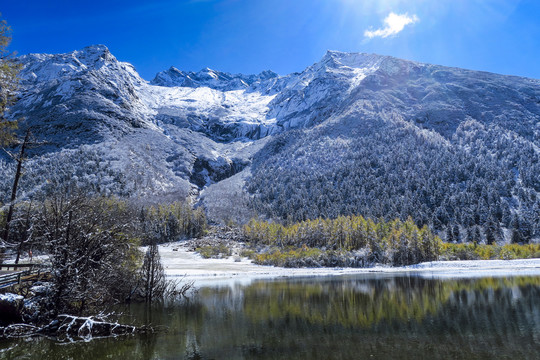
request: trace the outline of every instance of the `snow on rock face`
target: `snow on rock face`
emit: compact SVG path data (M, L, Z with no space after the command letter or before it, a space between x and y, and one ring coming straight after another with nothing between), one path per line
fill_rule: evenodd
M231 160L227 157L219 156L214 159L210 159L202 157L197 158L193 166L193 171L190 179L191 183L195 184L201 188L213 184L230 177L241 171L245 167L249 164L247 161L235 158Z
M420 63L380 55L329 51L322 59L299 74L289 75L285 86L268 105L270 109L266 117L276 119L276 126L280 129L309 127L332 118L339 118L353 111L359 116L394 111L405 120L421 128L433 130L446 137L451 137L461 122L471 117L487 124L495 124L531 139L531 134L525 134L524 129L537 129L540 112L540 81L536 80Z
M162 123L186 128L203 133L215 140L222 142L227 142L242 138L256 139L268 135L275 121L271 119L267 119L265 115L268 111L268 103L272 100L273 96L242 90L233 90L224 92L206 87L193 88L189 87L166 87L147 85L139 89L147 105L152 111L156 120Z
M206 68L198 72L184 72L173 67L157 74L152 82L144 81L130 64L118 61L103 44L64 54L32 54L19 57L22 63L20 100L11 110L12 118L25 117L38 136L47 141L48 145L32 151L38 155L63 149L76 149L84 145L106 155L103 161L110 161L112 168L135 179L138 187L170 193L190 193L190 186L199 188L213 184L233 175L249 165L264 138L295 128L307 128L329 121L354 121L382 116L407 122L420 131L432 130L448 140L461 124L471 118L482 124L493 124L535 141L539 139L540 97L540 81L419 63L371 54L328 51L321 60L301 72L282 76L268 70L256 75L231 74Z
M334 51L328 51L321 61L309 67L298 75L290 75L289 80L284 88L269 105L271 109L268 116L277 119L277 124L280 128L287 129L302 127L308 127L324 121L343 108L343 103L350 95L352 90L358 86L367 76L375 72L384 58L377 55L343 53Z
M179 70L172 66L169 70L159 72L151 83L153 85L172 87L189 87L191 88L206 87L217 90L226 91L247 89L251 86L270 79L274 79L280 77L275 73L268 70L256 75L231 74L224 72L216 71L209 68L202 69L198 72L186 72Z
M24 298L23 296L11 293L6 293L4 294L0 294L0 301L12 302L16 302L21 300Z
M0 326L4 326L21 321L21 312L23 304L23 296L10 293L6 293L4 294L0 294Z
M449 136L468 115L489 122L509 123L514 119L533 119L539 112L539 101L527 101L524 107L524 99L540 99L539 81L412 62L379 55L328 51L321 60L300 73L280 76L268 70L256 75L231 74L206 68L198 72L184 72L173 67L157 74L151 83L142 80L131 65L117 61L104 45L96 45L66 54L53 55L33 54L20 57L25 69L21 74L23 89L20 100L13 110L13 117L24 115L48 134L70 131L69 143L102 141L104 128L116 136L140 127L161 131L172 126L189 129L201 133L216 142L229 142L241 139L257 139L293 128L309 127L333 117L338 117L358 106L369 111L395 110L420 127L432 129Z
M148 85L141 87L141 92L145 93L148 106L154 110L156 118L165 123L171 123L203 133L215 140L222 142L229 142L241 138L258 139L281 131L276 126L276 119L268 116L269 109L268 105L279 90L283 88L286 79L270 71L264 71L257 75L230 74L206 68L198 72L184 72L172 67L168 70L158 73L153 81Z
M143 81L129 64L118 62L105 46L99 45L85 48L71 53L54 55L34 54L23 56L20 59L24 67L21 73L21 97L11 111L14 118L24 116L28 125L33 127L35 133L43 136L49 142L61 147L72 144L93 143L104 140L104 128L123 134L133 127L152 127L152 119L147 116L149 112L137 93L136 86L140 85Z
M63 136L58 146L65 146L64 139L69 143L93 143L103 141L105 133L114 132L114 138L140 127L158 130L163 124L185 128L202 133L217 142L229 142L244 138L257 139L291 128L306 127L321 122L334 113L347 94L373 72L384 58L376 55L352 54L329 52L320 61L299 74L280 76L268 70L256 75L231 74L206 68L198 72L184 72L172 67L166 71L159 73L151 83L144 82L130 64L119 62L104 45L96 45L66 54L51 55L33 54L21 57L24 69L21 75L23 88L20 102L13 108L13 116L25 115L31 124L37 125L42 133L50 137L58 132L69 131L70 137L66 140Z

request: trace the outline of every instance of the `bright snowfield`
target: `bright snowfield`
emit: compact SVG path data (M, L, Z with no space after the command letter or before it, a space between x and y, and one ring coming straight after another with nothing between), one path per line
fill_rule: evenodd
M257 265L246 258L239 259L232 256L225 259L204 259L199 254L189 251L179 243L171 243L158 246L161 258L166 274L170 277L194 282L194 287L215 286L225 286L237 284L247 285L254 280L297 277L351 275L358 274L394 274L413 273L423 277L434 278L460 278L525 275L532 276L540 276L540 259L496 260L444 261L429 262L403 267L388 267L378 266L371 268L287 268Z

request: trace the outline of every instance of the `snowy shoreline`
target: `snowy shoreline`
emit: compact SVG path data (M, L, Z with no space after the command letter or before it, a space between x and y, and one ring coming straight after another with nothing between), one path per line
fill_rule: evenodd
M390 267L378 266L371 268L287 268L257 265L245 258L205 259L198 254L190 251L176 243L160 245L159 250L166 275L170 277L181 278L185 281L194 281L195 287L216 286L228 286L236 284L249 285L253 280L301 277L317 277L364 274L372 276L379 274L386 275L413 274L428 278L464 278L514 276L540 276L540 259L492 260L442 261L429 262L403 267Z

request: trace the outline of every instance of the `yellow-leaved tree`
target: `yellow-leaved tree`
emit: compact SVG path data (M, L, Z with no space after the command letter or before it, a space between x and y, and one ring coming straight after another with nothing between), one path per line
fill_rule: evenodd
M14 131L16 127L16 121L9 121L6 114L8 109L16 101L16 92L18 84L18 79L17 75L21 68L21 64L14 58L14 53L7 49L11 41L11 28L3 18L0 22L0 146L8 145L14 142Z

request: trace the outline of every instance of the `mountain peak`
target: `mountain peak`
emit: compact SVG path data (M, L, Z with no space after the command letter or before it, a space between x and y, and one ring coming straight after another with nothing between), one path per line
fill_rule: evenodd
M365 53L359 52L344 52L332 50L327 50L327 51L319 63L332 66L345 66L353 68L361 68L372 67L376 64L382 63L380 62L391 57L382 55Z
M88 46L80 50L72 52L72 56L77 58L84 63L94 63L99 61L108 62L117 62L117 60L112 54L109 50L107 46L98 44L99 45L94 45Z
M84 52L110 52L107 46L102 44L93 44L95 45L90 45L85 47L80 51Z
M151 82L154 85L169 87L190 87L194 88L201 87L206 87L222 91L243 90L248 88L263 81L280 77L275 72L268 70L263 71L257 75L231 74L231 73L219 71L206 67L197 72L186 72L179 70L172 65L168 70L159 72Z
M25 71L21 73L21 78L22 84L33 83L36 81L46 81L57 80L63 77L71 77L75 74L94 69L100 69L106 65L119 64L118 60L111 53L105 45L92 45L71 52L59 54L30 54L19 57L25 68Z
M184 74L184 72L173 66L172 66L167 70L165 71L172 74Z
M338 57L344 55L349 53L347 53L335 50L327 50L324 56L325 57Z
M279 77L279 75L273 71L269 70L263 70L265 71L261 71L258 75L261 79L266 79L275 78Z

